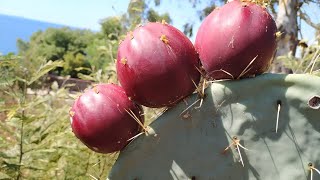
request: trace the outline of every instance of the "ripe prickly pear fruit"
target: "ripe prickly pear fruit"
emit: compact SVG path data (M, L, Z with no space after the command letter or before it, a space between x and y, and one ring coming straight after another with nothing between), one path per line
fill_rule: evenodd
M275 22L267 10L267 9L257 4L249 2L243 2L239 0L234 0L215 10L203 21L196 36L195 47L198 53L202 64L208 76L213 79L237 79L243 77L249 77L257 75L267 71L276 50L276 34L277 28Z
M128 143L128 140L134 136L139 132L140 128L139 124L130 116L128 112L133 112L136 117L143 123L143 118L141 115L142 108L129 100L124 91L120 86L112 84L99 84L88 90L75 101L70 111L70 116L72 129L77 138L88 147L92 150L101 153L109 153L122 150Z
M116 66L118 78L127 95L140 104L150 107L159 107L172 106L185 97L191 94L195 89L200 79L200 74L198 70L199 62L197 54L191 41L181 32L172 26L165 23L150 23L139 27L132 32L128 33L125 39L119 46Z

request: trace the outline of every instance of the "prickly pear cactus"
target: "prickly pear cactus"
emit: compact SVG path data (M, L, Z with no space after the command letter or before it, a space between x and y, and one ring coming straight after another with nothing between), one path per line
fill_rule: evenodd
M312 179L320 179L320 176L315 168L320 168L320 78L309 75L287 75L265 74L254 78L216 83L212 83L205 91L206 96L201 107L197 107L200 102L195 94L189 97L186 102L182 102L167 111L151 124L148 133L140 136L133 141L122 151L109 176L109 180L124 179L138 180L151 179L173 179L254 180L258 179L265 180L293 180Z

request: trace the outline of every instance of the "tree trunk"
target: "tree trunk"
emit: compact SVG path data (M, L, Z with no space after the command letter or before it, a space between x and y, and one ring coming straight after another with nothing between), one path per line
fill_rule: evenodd
M279 4L277 16L276 21L278 29L282 34L279 38L277 52L275 58L279 56L287 55L288 53L292 53L293 57L295 55L298 39L297 41L298 31L297 18L298 4L298 0L279 0ZM283 62L274 60L274 66L272 67L271 72L276 73L291 73L291 70L286 68L283 66Z

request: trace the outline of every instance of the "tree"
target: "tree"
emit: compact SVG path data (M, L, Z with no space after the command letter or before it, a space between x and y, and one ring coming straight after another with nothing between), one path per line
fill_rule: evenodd
M159 22L163 20L164 20L169 23L173 22L172 21L169 13L160 14L149 4L153 4L149 1L141 0L130 0L129 4L128 5L127 12L117 17L110 17L106 18L101 21L102 31L104 34L108 36L111 32L116 34L120 36L122 33L122 35L127 33L126 32L134 29L137 25L142 24L148 22ZM160 0L157 0L154 2L154 6L159 6L160 4Z
M118 40L118 39L122 32L123 34L123 23L121 22L122 18L120 17L112 16L114 17L109 17L104 19L100 22L101 28L102 33L111 40Z
M307 12L303 12L303 5L313 4L314 6L319 8L320 3L315 1L309 0L280 0L278 4L278 11L276 15L276 21L278 29L281 34L278 43L278 49L276 55L275 63L271 71L273 72L288 73L292 73L293 70L284 66L285 62L281 61L283 56L292 56L291 60L296 61L297 59L297 53L298 45L302 46L301 52L302 56L300 58L304 58L308 60L308 57L304 56L304 52L309 45L304 41L298 38L303 38L302 36L300 27L301 27L302 20L314 28L318 31L320 30L320 26L313 23L309 17Z
M276 57L286 55L290 53L294 56L296 53L296 49L298 42L298 29L297 16L298 8L300 8L298 2L298 0L280 0L279 3L279 8L276 18L277 27L281 34L279 38L278 45L278 51L277 49ZM284 67L282 62L276 61L274 66L273 67L272 72L278 72L289 73L292 71L289 69Z
M29 42L25 42L21 40L17 42L19 50L19 54L23 56L28 65L28 68L39 67L39 58L43 58L50 61L62 60L66 62L64 67L60 67L51 72L60 75L64 75L69 74L73 77L77 77L77 73L75 72L74 68L81 67L90 67L87 60L84 58L79 59L80 55L85 56L85 50L88 45L93 41L95 34L90 31L84 30L78 30L67 28L62 28L58 29L50 28L45 31L39 31L33 34ZM74 60L76 62L71 62ZM73 58L69 58L72 56Z

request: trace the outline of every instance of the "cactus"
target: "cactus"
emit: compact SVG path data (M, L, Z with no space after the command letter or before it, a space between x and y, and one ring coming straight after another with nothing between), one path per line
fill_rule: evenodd
M311 179L320 179L320 175L317 174L320 163L320 78L311 75L293 74L289 75L271 74L265 74L252 78L234 81L212 82L205 91L205 98L201 107L197 107L199 102L197 94L190 95L185 102L181 102L167 111L154 121L149 127L148 133L141 135L131 142L120 154L109 175L109 180L124 179L191 179L244 180L259 179L263 180L276 179L292 180Z

